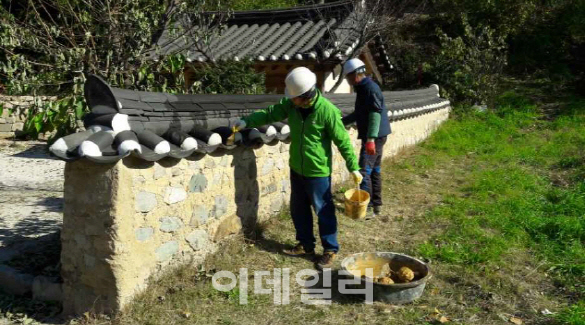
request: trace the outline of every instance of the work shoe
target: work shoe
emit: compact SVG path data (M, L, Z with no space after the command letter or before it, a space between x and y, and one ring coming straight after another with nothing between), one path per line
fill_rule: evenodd
M291 249L285 249L284 248L283 253L290 256L300 256L313 255L315 254L314 250L310 251L306 251L303 245L299 243L296 246Z
M365 221L366 220L370 220L374 219L379 215L375 213L375 211L376 207L373 208L369 206L366 211Z
M319 270L323 270L325 268L331 268L333 265L334 261L336 257L336 253L332 251L325 251L321 257L319 259L316 264L316 266Z

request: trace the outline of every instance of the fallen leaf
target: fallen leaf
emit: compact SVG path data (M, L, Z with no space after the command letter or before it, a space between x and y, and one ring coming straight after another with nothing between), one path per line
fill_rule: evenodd
M515 317L512 317L508 320L511 322L517 325L519 325L523 324L523 320L519 318Z
M184 311L181 313L183 317L188 318L186 319L190 318L191 314L190 312Z
M446 316L442 315L441 316L441 311L436 308L435 308L433 312L429 317L432 320L437 323L439 323L441 324L449 322L449 320Z
M509 316L508 316L504 314L498 313L497 315L499 319L501 319L503 321L509 321Z

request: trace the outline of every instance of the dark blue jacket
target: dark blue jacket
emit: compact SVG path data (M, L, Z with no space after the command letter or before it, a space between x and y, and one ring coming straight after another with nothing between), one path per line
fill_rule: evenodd
M378 137L385 137L391 133L391 129L388 117L388 113L380 87L371 79L366 77L358 84L353 87L357 95L356 97L355 108L354 112L346 116L342 120L345 125L356 122L358 131L358 139L366 140L368 136L368 125L370 112L377 112L381 114L380 124Z

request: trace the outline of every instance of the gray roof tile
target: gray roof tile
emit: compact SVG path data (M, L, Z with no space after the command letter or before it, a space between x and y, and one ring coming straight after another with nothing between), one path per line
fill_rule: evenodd
M178 147L180 143L171 143L173 149L168 154L152 155L147 143L137 138L144 151L131 153L142 159L156 160L169 156L179 158L186 157L195 151L209 153L221 146L212 140L213 130L220 128L227 129L236 119L277 102L282 95L175 95L171 94L125 91L115 88L111 88L100 77L90 76L86 83L86 100L93 110L84 121L89 131L69 135L59 139L50 149L54 154L63 159L69 160L82 158L86 153L78 152L77 147L84 141L94 142L101 150L100 156L84 156L89 159L102 163L112 163L128 155L117 152L116 143L106 142L113 140L107 129L111 127L116 133L133 132L138 135L148 131L161 141L176 141L169 137L169 129L186 133L196 139L199 145L197 149L184 150ZM389 111L389 117L391 121L409 118L449 106L449 101L439 98L438 87L432 86L428 88L413 91L383 92ZM326 94L327 98L333 102L345 115L353 111L355 102L355 94ZM125 104L116 108L114 114L99 108L100 103L105 102L114 103L118 101ZM276 123L277 138L283 142L289 135L283 123ZM259 128L261 143L269 143L275 137L264 134L269 128ZM248 138L250 132L242 132L244 145L253 143ZM236 146L222 146L230 151ZM132 100L126 98L140 98L140 100ZM147 106L150 110L141 109ZM128 123L123 123L126 118Z
M332 52L342 53L342 58L350 47L357 42L357 35L353 34L351 27L355 25L355 12L351 1L340 1L332 4L307 6L287 9L235 12L226 23L227 28L215 27L211 29L211 39L207 44L197 43L188 35L197 33L196 27L186 24L190 32L180 33L173 35L176 30L172 29L165 31L157 43L160 49L157 54L162 56L179 52L186 54L188 61L205 61L209 59L213 61L231 59L238 61L246 59L263 61L300 60L323 58L328 59Z

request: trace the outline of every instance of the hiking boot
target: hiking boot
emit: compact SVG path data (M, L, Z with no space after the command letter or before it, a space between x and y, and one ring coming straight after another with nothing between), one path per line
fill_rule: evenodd
M319 259L316 264L316 266L319 270L323 270L325 268L331 268L333 265L334 261L336 257L336 253L332 251L325 251L321 257Z
M306 251L303 245L299 243L294 247L291 249L285 249L284 248L283 253L290 256L302 256L313 255L315 254L314 250L310 251Z

